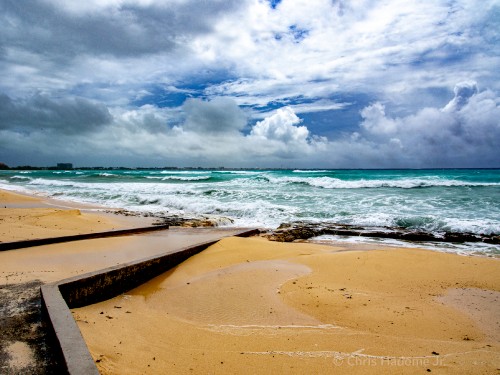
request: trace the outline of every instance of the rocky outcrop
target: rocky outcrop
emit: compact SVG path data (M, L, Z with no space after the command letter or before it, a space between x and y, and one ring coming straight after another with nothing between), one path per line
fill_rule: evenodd
M397 227L367 227L351 225L330 223L293 222L281 224L277 229L263 234L270 240L282 242L291 242L297 240L303 240L322 235L356 236L380 238L388 238L402 240L424 242L451 242L455 243L472 242L481 242L493 244L500 244L500 235L481 235L463 232L443 232L437 233L420 231Z
M134 216L153 217L158 220L153 225L164 225L186 227L216 227L221 225L225 225L233 223L232 219L224 217L211 217L207 216L193 217L185 217L173 214L171 215L164 213L152 213L148 212L142 213L122 209L118 210L110 211L107 212L125 216Z

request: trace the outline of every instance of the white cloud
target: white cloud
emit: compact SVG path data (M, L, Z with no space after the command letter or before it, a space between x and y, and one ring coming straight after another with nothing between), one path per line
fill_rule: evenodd
M161 133L165 133L169 131L169 127L170 117L167 111L158 108L151 105L145 105L137 109L124 110L116 109L112 111L114 118L114 122L115 126L119 125L121 128L125 128L132 133L143 132L154 134Z
M285 107L277 110L276 113L267 118L262 121L256 123L252 129L250 134L255 137L259 137L271 140L278 140L286 143L291 142L306 142L309 135L308 129L304 126L297 126L301 121L290 107Z
M448 112L452 112L457 111L463 108L468 102L470 98L478 92L477 83L473 81L463 82L459 83L455 86L454 91L455 96L443 109L443 111Z
M385 111L385 107L379 102L378 102L366 107L361 111L361 115L363 119L363 121L360 126L369 132L375 134L389 134L394 132L397 127L397 123L392 119L386 117Z
M30 129L28 134L19 133L14 129L0 129L0 157L8 163L7 155L16 149L24 149L39 154L39 163L54 155L71 160L78 158L81 162L99 165L99 160L118 160L125 155L132 165L137 165L138 160L160 161L161 165L188 165L192 163L205 166L280 166L285 159L307 166L308 157L325 148L326 139L312 136L306 126L299 126L301 121L290 108L278 109L275 114L254 125L248 135L242 132L245 121L244 113L228 98L206 102L197 99L190 100L185 104L186 118L183 123L172 126L169 111L146 105L137 109L123 111L115 110L111 111L113 118L111 123L94 131L71 137L64 133L47 133L35 128ZM47 145L60 145L56 150Z
M246 77L211 88L210 93L239 96L240 104L260 99L269 101L302 95L306 97L323 97L340 92L362 92L380 96L397 96L406 98L409 105L412 93L419 89L437 85L447 87L454 84L458 77L469 77L486 82L493 78L492 71L481 62L488 58L488 65L500 67L499 56L478 47L487 44L477 29L495 27L489 13L494 12L495 2L490 1L480 4L468 1L457 1L452 4L446 1L363 1L351 2L318 0L314 1L284 1L273 11L262 1L252 1L250 6L220 20L214 33L196 37L196 46L201 50L209 50L213 59L233 62L238 76ZM299 42L293 38L292 26L305 31L306 37Z
M402 165L418 167L428 166L497 166L500 159L500 152L497 147L500 142L500 99L492 92L488 90L478 92L476 84L472 82L458 83L454 89L455 97L443 108L425 108L412 115L394 118L386 115L384 106L380 103L375 103L363 109L361 113L363 120L361 127L364 141L375 141L378 149L383 150L385 144L389 148L382 152L389 155L395 152L400 153ZM390 145L399 146L391 152Z
M141 85L160 82L168 85L187 80L199 72L225 70L233 81L215 85L206 92L212 96L225 95L238 97L238 104L266 104L272 101L300 96L320 99L345 91L409 97L415 89L426 88L430 85L451 86L458 79L472 79L500 90L495 73L500 66L494 14L498 11L498 1L486 0L480 3L466 0L428 0L417 2L409 0L358 1L354 2L323 0L283 0L276 9L271 9L268 1L261 0L200 2L187 0L165 2L108 0L73 3L59 0L26 0L30 13L22 13L20 7L0 6L3 26L0 30L6 58L0 60L0 65L5 74L0 89L10 94L36 88L41 90L66 89L85 83L99 90L103 81L125 99L136 95L126 92L133 84L138 92Z
M253 126L246 136L242 131L244 122L237 123L243 118L237 106L226 99L207 102L196 100L188 102L186 121L173 126L169 110L150 106L124 111L113 110L111 123L78 134L48 132L32 127L19 131L14 128L0 130L0 158L9 163L8 155L20 149L25 150L25 155L37 155L38 160L53 160L55 156L71 160L78 157L81 163L102 164L102 160L129 160L128 165L138 165L139 161L157 165L181 165L274 167L281 166L345 168L368 167L498 167L500 136L500 98L488 89L471 95L460 109L424 108L408 116L394 117L387 114L382 104L376 102L362 110L363 121L357 130L337 139L328 140L314 135L290 107L281 108ZM458 85L457 96L450 103L460 97L463 85ZM232 118L239 120L233 125ZM203 118L204 114L208 115L209 120Z

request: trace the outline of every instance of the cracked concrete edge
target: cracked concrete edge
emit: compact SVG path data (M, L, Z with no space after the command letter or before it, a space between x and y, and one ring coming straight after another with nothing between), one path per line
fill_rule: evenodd
M47 322L54 334L54 342L60 350L60 354L66 367L64 370L71 375L99 374L97 368L79 329L71 313L70 308L80 307L109 299L134 288L167 271L187 259L219 241L218 239L183 248L175 252L150 257L78 276L41 286L41 299ZM231 236L246 237L251 236L259 233L259 229L253 229L240 232Z

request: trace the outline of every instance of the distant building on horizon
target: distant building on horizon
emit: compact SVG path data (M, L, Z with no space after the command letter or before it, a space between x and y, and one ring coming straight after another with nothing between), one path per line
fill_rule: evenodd
M57 163L57 169L62 170L69 170L73 169L73 164L71 163Z

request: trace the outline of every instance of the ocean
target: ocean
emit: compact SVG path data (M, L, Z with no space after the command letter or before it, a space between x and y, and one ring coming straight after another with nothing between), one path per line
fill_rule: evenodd
M122 208L135 212L195 218L209 218L222 226L253 227L273 229L286 222L305 221L315 223L335 223L368 226L399 227L436 233L461 232L500 235L500 169L378 170L155 170L136 170L0 171L0 188L78 202L96 204L112 208ZM422 243L403 243L399 241L353 237L323 236L318 241L371 241L438 249L465 254L481 254L489 256L500 256L500 245L479 243L440 244Z

